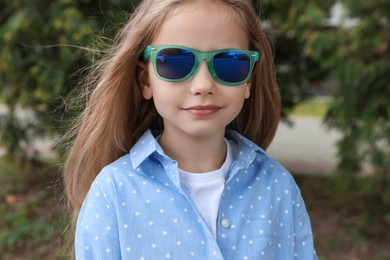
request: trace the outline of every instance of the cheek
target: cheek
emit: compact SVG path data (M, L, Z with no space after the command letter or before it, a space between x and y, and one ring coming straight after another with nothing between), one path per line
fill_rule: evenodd
M172 89L167 86L166 85L165 87L163 83L161 84L156 89L156 87L152 89L153 93L153 98L156 109L160 112L169 110L170 108L177 107L179 104L181 99L180 97L180 93L177 92L179 91L172 91Z
M237 114L241 111L244 104L245 100L249 98L250 94L250 89L248 88L242 88L241 90L234 93L235 94L230 95L231 104L234 104L234 109L235 109Z
M229 95L231 99L238 103L243 102L244 102L244 100L249 98L251 93L250 93L251 91L250 84L246 84L244 85L239 86L235 87L232 87L232 91L233 90Z

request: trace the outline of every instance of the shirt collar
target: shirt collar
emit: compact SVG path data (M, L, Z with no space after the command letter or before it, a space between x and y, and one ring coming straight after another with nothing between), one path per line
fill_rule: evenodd
M131 148L130 153L131 162L134 169L138 168L141 164L155 152L156 152L163 156L166 156L161 147L157 141L151 130L147 130L139 139L133 147ZM227 130L225 136L229 140L234 140L237 144L237 158L244 166L248 166L252 163L256 156L256 153L265 154L265 151L257 145L245 137L240 134L236 132L231 130Z
M243 167L249 167L249 166L253 161L256 157L256 154L261 154L265 155L266 153L265 151L256 144L251 141L239 133L232 130L227 130L225 136L227 139L234 140L237 144L237 154L236 158Z
M151 130L147 130L138 140L132 148L131 147L130 154L131 161L134 169L138 168L141 164L155 152L157 152L163 155L164 153L161 147L157 141Z

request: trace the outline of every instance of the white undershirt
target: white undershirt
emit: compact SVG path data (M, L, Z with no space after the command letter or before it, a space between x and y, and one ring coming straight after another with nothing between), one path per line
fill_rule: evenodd
M205 173L191 173L179 169L180 180L183 186L188 192L196 206L198 211L205 221L208 228L216 239L216 223L220 200L224 189L225 181L228 175L230 167L235 157L235 147L233 141L228 141L225 139L227 146L227 155L224 164L217 170Z

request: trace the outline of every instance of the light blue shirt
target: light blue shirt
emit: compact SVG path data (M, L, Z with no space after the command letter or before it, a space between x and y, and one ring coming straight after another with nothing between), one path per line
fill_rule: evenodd
M272 259L317 259L314 248L310 220L298 187L289 172L265 153L262 149L236 132L227 131L226 138L237 142L237 157L231 166L220 203L217 220L217 235L215 239L180 183L177 163L166 155L151 132L147 131L127 154L103 168L92 184L78 217L75 242L76 252L76 259L135 259L139 260L160 259L229 259L233 260Z

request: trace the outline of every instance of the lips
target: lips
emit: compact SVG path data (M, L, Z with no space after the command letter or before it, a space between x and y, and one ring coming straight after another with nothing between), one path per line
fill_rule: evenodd
M213 114L219 111L222 107L215 105L208 105L204 106L195 106L183 109L186 111L187 111L192 114L198 116L208 116Z

